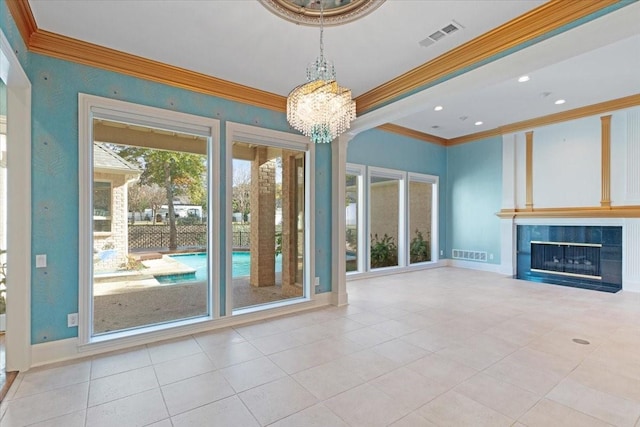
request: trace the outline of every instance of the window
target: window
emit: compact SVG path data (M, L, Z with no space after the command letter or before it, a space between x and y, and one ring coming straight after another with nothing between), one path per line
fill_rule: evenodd
M434 207L434 190L435 182L433 178L426 175L413 174L409 174L408 210L409 220L408 240L409 246L409 264L416 264L432 261L433 245L433 238L436 233L432 233L433 227Z
M437 221L438 215L438 177L429 175L353 164L348 164L346 168L346 194L345 229L346 272L351 275L392 268L403 268L415 265L424 265L437 261L438 245Z
M229 217L227 270L232 278L227 288L227 306L233 315L309 299L312 267L311 237L312 233L311 202L313 145L305 137L228 122L227 127L227 152L231 154L228 166L230 170L232 189L228 194Z
M80 250L80 279L79 336L83 345L212 319L218 315L216 248L212 243L220 233L212 225L217 223L217 185L212 170L216 153L214 144L218 126L215 120L85 95L80 95L81 123L79 145L81 164L81 182L90 183L81 187Z
M404 231L404 173L378 168L369 168L369 213L370 269L375 269L389 267L395 267L404 265L404 251L398 249L404 247L405 236Z
M347 165L346 172L346 228L345 232L346 246L346 273L356 273L364 270L364 260L366 257L366 250L363 250L364 246L363 232L364 222L363 218L365 209L363 205L364 195L363 186L364 168L358 165Z
M111 197L112 191L110 182L106 182L94 181L93 186L93 212L94 232L111 232Z

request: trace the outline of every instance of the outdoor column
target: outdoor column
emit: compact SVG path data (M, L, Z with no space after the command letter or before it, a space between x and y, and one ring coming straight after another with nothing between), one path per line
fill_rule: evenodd
M295 153L283 151L282 180L282 291L283 297L287 297L302 296L302 283L296 284L296 275L298 268L298 220L297 173Z
M275 286L275 184L276 166L275 161L268 158L268 148L258 146L255 150L255 156L251 168L251 212L250 241L251 268L250 282L252 286Z

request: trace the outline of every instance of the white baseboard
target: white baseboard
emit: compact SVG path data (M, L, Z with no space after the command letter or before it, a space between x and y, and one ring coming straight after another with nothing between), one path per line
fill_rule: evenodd
M78 338L72 338L37 344L31 346L31 367L46 365L53 363L71 360L152 343L155 342L228 327L236 326L248 323L328 306L333 303L333 294L329 292L314 295L312 300L307 301L267 310L237 315L165 330L97 343L80 345Z
M448 265L452 267L464 268L495 273L503 275L512 275L509 273L504 273L502 265L498 264L492 264L477 262L460 260L448 259Z
M369 278L398 274L415 271L444 267L448 266L448 260L445 259L422 264L418 264L405 267L390 267L362 273L353 273L347 275L347 281L351 281Z

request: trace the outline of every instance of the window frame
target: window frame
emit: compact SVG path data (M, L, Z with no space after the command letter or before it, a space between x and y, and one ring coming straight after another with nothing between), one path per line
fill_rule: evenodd
M366 166L357 164L347 163L345 171L345 175L356 175L358 188L357 201L358 205L357 218L357 245L358 249L357 262L357 269L354 271L346 272L347 276L356 275L367 271L368 253L366 236L367 224L365 220L365 212L369 212L365 204L365 197L366 187L365 183L366 171Z
M439 261L438 240L438 210L439 176L410 172L408 172L406 188L407 193L406 204L407 246L407 267L411 267L431 264ZM410 185L412 181L414 182L427 183L432 185L431 204L432 208L431 217L431 244L430 248L431 252L431 260L417 263L410 263L410 253L411 231L409 228L411 223L410 198Z
M359 171L362 172L363 185L361 191L363 200L362 207L363 226L359 228L359 238L362 239L364 252L367 256L359 254L359 262L362 261L362 269L346 273L347 278L354 279L389 274L404 271L418 270L433 267L439 265L439 210L440 206L439 195L439 176L433 175L351 163L347 163L345 175L352 175ZM396 179L400 180L399 189L399 198L398 262L397 266L383 267L372 269L370 264L371 236L371 176ZM410 185L412 181L432 184L431 241L431 260L412 264L410 260L410 213L409 209L410 203ZM346 244L342 243L340 247L344 248Z
M236 316L297 304L313 300L315 296L313 281L315 273L315 145L307 138L301 135L232 122L226 122L225 126L226 142L225 150L226 164L226 204L225 275L227 283L231 283L232 259L233 246L232 235L232 192L233 178L232 173L233 151L232 147L234 142L247 143L300 151L305 153L305 229L304 258L305 266L304 270L303 297L285 299L271 303L243 308L233 309L233 299L232 292L225 292L225 304L222 310L225 315Z
M148 338L155 339L170 335L181 328L210 321L219 317L220 274L219 247L216 243L220 235L219 218L219 189L220 183L219 172L219 145L220 125L218 120L200 116L81 93L79 93L78 102L79 137L78 141L79 159L79 183L91 183L79 186L79 260L78 347L79 351L115 345L119 342L129 342ZM207 153L208 223L208 234L207 245L209 256L208 315L195 318L139 327L134 329L113 332L108 334L92 335L93 309L93 263L92 258L93 236L93 125L94 118L128 123L203 136L208 139Z
M406 247L406 221L407 217L406 210L406 185L407 179L405 171L369 166L367 168L367 180L366 178L367 187L366 191L367 195L367 233L366 237L367 247L367 271L377 272L401 268L406 266L406 252L400 249ZM398 250L398 264L395 266L391 266L375 268L371 268L371 217L372 213L371 206L371 181L373 177L377 177L398 180L398 237L396 242Z

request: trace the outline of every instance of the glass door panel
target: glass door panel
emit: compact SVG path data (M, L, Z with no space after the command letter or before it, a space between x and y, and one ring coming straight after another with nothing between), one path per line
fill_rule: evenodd
M358 271L359 258L358 251L359 224L360 208L359 204L360 186L360 176L356 174L351 174L347 173L346 178L346 228L345 232L346 246L346 273L351 272Z
M210 269L207 183L208 179L208 138L129 123L124 123L94 118L93 124L92 243L93 258L92 289L93 317L92 336L209 315Z
M235 142L233 146L232 174L233 178L232 201L232 293L233 309L252 307L305 296L304 276L305 254L305 197L305 151L263 145Z
M431 250L432 209L432 200L433 184L431 183L410 180L409 185L409 260L411 264L432 261Z
M370 269L399 266L398 254L399 230L399 215L401 179L376 175L372 173L370 179L369 197L370 201Z

